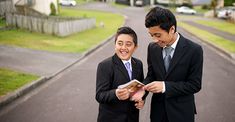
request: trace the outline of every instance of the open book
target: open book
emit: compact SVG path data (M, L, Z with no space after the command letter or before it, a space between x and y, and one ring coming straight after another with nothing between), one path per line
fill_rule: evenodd
M127 88L130 93L130 96L132 96L145 85L139 81L135 79L133 80L132 80L129 82L125 84L117 86L119 87L117 88Z

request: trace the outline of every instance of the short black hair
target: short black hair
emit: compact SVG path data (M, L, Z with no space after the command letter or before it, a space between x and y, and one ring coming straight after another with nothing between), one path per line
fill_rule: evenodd
M175 26L175 31L176 33L177 24L176 19L173 13L169 10L164 8L159 7L155 7L151 9L148 13L145 18L145 24L146 28L148 28L156 26L161 26L159 27L167 32L169 32L170 28L173 26Z
M136 47L138 44L138 42L137 35L134 30L129 27L125 26L123 27L118 28L118 29L115 36L115 43L116 43L118 36L122 34L126 34L130 35L133 39L133 41Z

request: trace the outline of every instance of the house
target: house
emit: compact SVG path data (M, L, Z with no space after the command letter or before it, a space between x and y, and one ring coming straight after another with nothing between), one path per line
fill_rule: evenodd
M23 11L24 13L33 14L31 13L35 14L34 13L46 15L50 15L51 13L51 4L53 4L55 8L57 14L58 12L58 5L57 0L12 0L14 5L15 5L16 9L20 10L18 11Z
M26 15L39 16L47 16L51 14L51 5L52 3L55 9L55 13L58 13L58 7L57 0L3 0L5 1L0 1L0 11L1 15L5 15L5 14L10 12L11 13L18 13Z

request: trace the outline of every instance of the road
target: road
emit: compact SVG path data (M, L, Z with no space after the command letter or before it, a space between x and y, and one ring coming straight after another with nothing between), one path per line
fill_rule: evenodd
M113 55L114 42L110 41L78 63L73 66L34 90L16 101L9 106L0 111L0 122L95 122L98 114L98 104L95 100L95 81L97 64L103 59ZM196 96L197 111L196 122L235 122L235 91L235 82L234 78L235 70L235 65L221 54L219 52L203 43L197 38L184 31L183 29L179 28L179 32L188 38L202 45L204 52L203 86L201 91ZM124 8L124 10L117 10L106 5L97 3L94 5L88 5L85 7L90 8L88 7L99 9L115 12L119 12L129 17L128 18L126 24L131 27L137 32L139 40L139 46L134 55L143 61L145 75L147 71L146 55L147 53L147 45L151 40L144 26L144 17L146 13L143 8ZM150 96L148 96L145 107L141 111L140 122L149 122Z

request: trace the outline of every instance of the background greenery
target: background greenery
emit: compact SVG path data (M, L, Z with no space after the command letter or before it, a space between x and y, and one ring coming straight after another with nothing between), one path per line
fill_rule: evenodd
M211 21L203 20L198 20L194 22L196 22L196 23L211 27L219 30L222 31L233 34L235 34L235 24L224 21L219 20L215 21L216 20Z
M105 12L95 11L68 9L69 8L65 9L61 9L59 16L81 17L89 17L96 18L96 28L92 29L75 34L65 37L57 37L50 35L42 34L38 33L30 32L26 30L18 29L9 30L5 31L0 31L0 44L7 45L13 45L28 48L40 50L43 50L59 52L66 52L81 53L103 41L116 32L117 28L124 24L124 18L122 15ZM100 27L100 23L104 23L104 27Z
M219 36L213 34L207 31L205 31L195 27L182 22L178 22L178 25L190 32L192 33L203 40L207 41L216 45L228 51L228 52L235 53L235 42L231 41L232 40L227 40Z
M13 91L22 86L28 83L29 82L30 82L37 79L38 78L39 78L38 76L22 73L6 69L4 69L0 68L0 96L1 96L11 91Z

